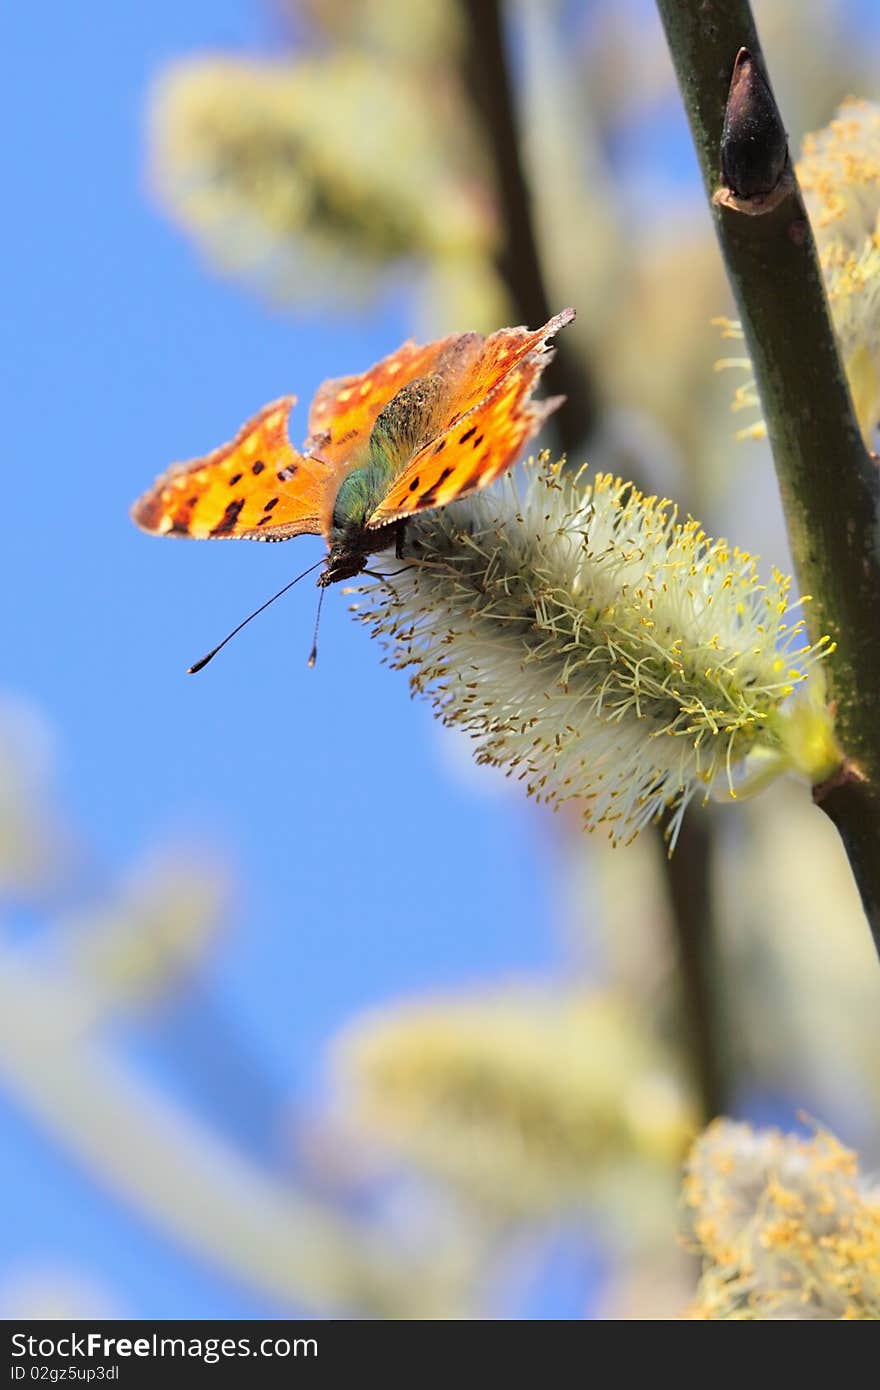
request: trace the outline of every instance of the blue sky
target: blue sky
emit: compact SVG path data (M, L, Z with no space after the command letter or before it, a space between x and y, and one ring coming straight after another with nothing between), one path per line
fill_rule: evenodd
M202 677L187 677L185 667L246 612L322 552L317 540L273 546L167 544L142 535L127 520L130 502L169 461L215 447L264 401L294 389L302 412L322 378L365 367L410 334L406 295L352 317L284 316L204 269L192 248L152 205L145 178L144 103L149 81L168 59L197 50L265 45L272 35L266 15L252 0L121 6L104 1L87 8L55 6L50 29L39 7L15 6L6 17L7 51L18 54L2 90L9 213L3 222L7 345L2 385L7 479L14 499L4 544L6 687L39 707L58 732L60 801L110 879L153 847L182 837L220 852L237 880L234 920L196 997L140 1031L141 1063L247 1147L277 1159L279 1107L290 1095L315 1089L320 1047L355 1009L401 994L553 965L553 858L542 819L517 801L477 796L448 771L428 709L409 700L404 679L380 667L377 650L349 617L338 589L327 595L318 668L306 670L316 592L306 584L250 627ZM245 1316L273 1312L186 1259L104 1195L10 1105L0 1107L0 1182L15 1204L4 1224L3 1268L56 1263L94 1277L134 1316Z

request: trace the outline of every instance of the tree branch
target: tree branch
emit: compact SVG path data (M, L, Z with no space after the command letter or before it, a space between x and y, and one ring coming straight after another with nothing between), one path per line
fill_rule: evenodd
M514 98L506 56L501 0L460 0L466 38L462 77L483 129L494 172L501 234L495 256L496 268L520 317L531 327L546 322L559 307L551 308L543 273L532 214L531 197L521 157ZM590 376L562 336L556 341L556 356L544 373L550 392L566 395L566 403L555 416L563 450L576 455L595 428L598 406Z
M787 166L773 192L743 199L721 189L721 140L729 87L739 51L744 46L767 76L748 0L657 0L679 81L723 253L759 387L801 591L813 596L805 614L813 641L827 633L837 646L826 665L831 697L837 704L837 734L853 774L838 780L832 794L816 789L816 800L836 824L848 854L878 950L880 946L880 559L878 555L878 471L863 443L839 357L807 212L793 171Z
M704 810L695 807L683 823L674 854L669 858L663 848L669 906L674 932L686 1056L705 1125L730 1108L733 1088L725 1039L725 1022L717 987L718 974L717 941L711 879L714 846L713 823Z

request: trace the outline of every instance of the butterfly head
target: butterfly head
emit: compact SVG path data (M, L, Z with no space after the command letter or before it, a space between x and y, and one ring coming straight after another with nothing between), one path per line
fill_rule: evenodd
M322 588L358 575L363 571L367 563L367 555L363 550L349 547L344 544L337 544L332 546L328 553L325 566L319 575L317 581L318 586Z
M332 528L329 536L330 544L324 567L317 580L319 587L324 588L331 584L351 578L363 572L371 556L394 545L398 556L402 556L403 522L395 522L371 528L353 521L344 526Z

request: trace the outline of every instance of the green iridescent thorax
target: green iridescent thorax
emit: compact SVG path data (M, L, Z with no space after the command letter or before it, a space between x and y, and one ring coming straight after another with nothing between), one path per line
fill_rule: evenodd
M371 435L371 446L366 461L352 470L343 480L336 497L333 508L331 542L342 539L344 534L361 529L386 494L396 475L396 470L387 455L374 446Z
M387 494L391 485L415 455L437 432L447 389L444 379L436 374L415 379L403 387L379 414L371 431L364 461L353 468L341 484L334 503L330 541L335 544L362 531L371 516Z

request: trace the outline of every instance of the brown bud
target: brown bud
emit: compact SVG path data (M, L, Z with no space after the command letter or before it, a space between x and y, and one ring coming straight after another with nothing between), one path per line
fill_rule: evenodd
M770 193L777 185L788 161L787 137L775 99L752 54L745 48L741 48L735 61L727 102L721 141L721 160L722 174L727 187L742 199Z

